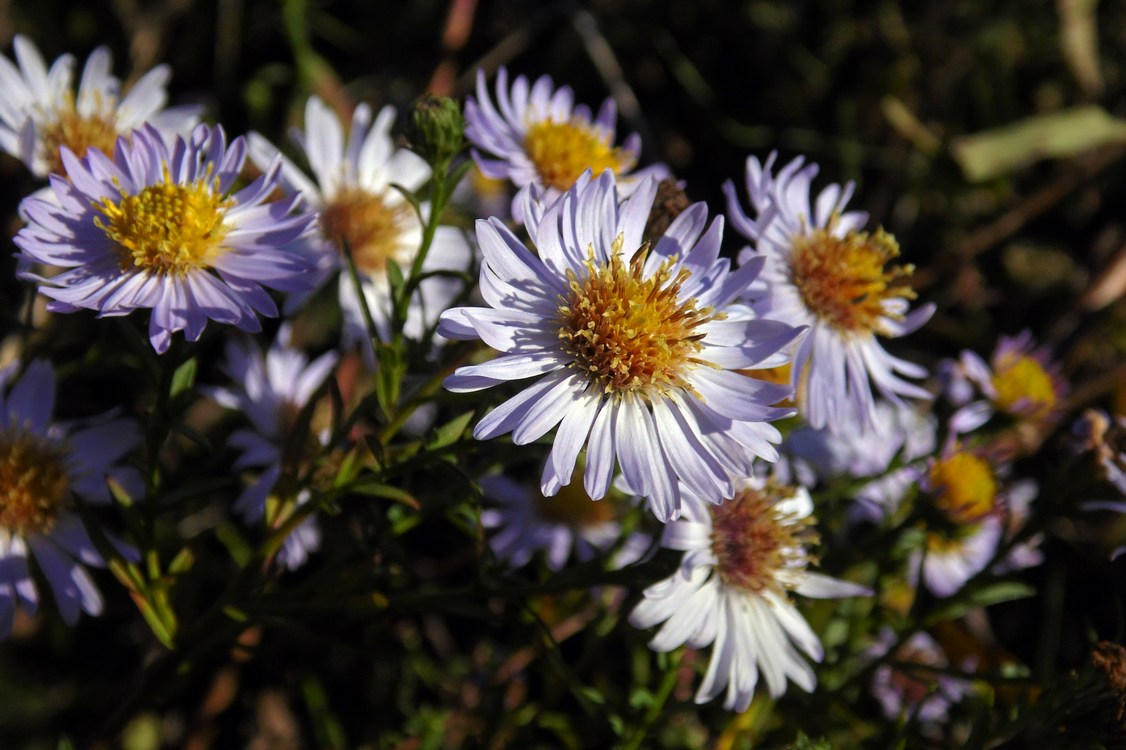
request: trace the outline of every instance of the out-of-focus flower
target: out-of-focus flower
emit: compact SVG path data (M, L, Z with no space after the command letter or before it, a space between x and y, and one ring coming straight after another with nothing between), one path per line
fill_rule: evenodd
M477 96L468 95L465 107L467 139L474 145L473 156L479 168L488 177L510 180L519 190L512 203L513 214L520 220L523 200L531 185L540 190L544 201L550 202L572 186L583 172L588 169L597 174L608 169L618 176L619 193L628 196L645 177L667 177L665 165L655 165L632 171L640 155L640 136L631 134L620 147L614 147L617 108L612 98L606 98L594 119L588 106L573 103L573 92L567 85L556 89L550 77L542 76L532 84L523 76L517 76L509 88L507 69L501 67L497 73L495 106L490 97L484 72L478 71Z
M112 157L119 136L129 137L133 130L147 124L170 142L175 136L188 134L198 121L202 108L194 106L165 107L167 96L165 87L172 73L167 65L159 65L142 76L123 97L121 81L110 73L112 61L108 47L98 47L88 58L76 93L73 86L74 57L68 54L56 59L48 69L39 51L30 39L18 34L12 41L18 66L0 55L0 88L5 92L0 102L0 148L23 161L34 174L41 177L66 171L60 149L65 147L81 158L91 146Z
M915 553L909 563L911 570L921 573L923 582L932 593L944 597L955 593L972 577L986 568L993 559L1003 539L1012 539L1020 530L1028 514L1029 504L1037 491L1035 483L1027 481L1012 481L1007 478L1007 465L995 465L989 456L973 452L952 442L930 464L919 483L928 504L924 510L928 517L925 548ZM997 572L1039 564L1038 540L1034 539L1017 547L998 564Z
M63 148L68 178L51 177L57 203L31 196L20 207L30 223L15 237L19 260L62 269L46 278L25 267L19 276L39 284L39 292L52 299L47 309L66 313L88 308L103 316L122 316L139 309L152 308L149 329L150 342L159 354L167 350L174 332L183 330L186 340L198 340L209 318L254 333L262 328L257 315L277 316L277 308L263 286L286 291L307 288L311 263L291 247L315 219L311 213L292 213L296 200L270 201L276 186L278 165L238 192L231 192L245 159L245 142L239 137L228 146L221 128L200 125L187 141L179 137L170 149L151 126L134 132L131 143L119 140L112 160L94 147L81 159Z
M772 175L775 153L762 164L753 156L747 160L746 183L755 218L749 217L742 208L733 181L724 185L729 215L735 228L754 244L741 253L740 262L760 257L767 259L763 273L745 297L760 316L810 326L810 333L797 349L791 376L800 412L814 428L840 429L841 425L868 424L875 416L873 390L899 406L903 397L930 399L928 391L899 377L924 378L927 369L887 353L877 337L898 337L916 330L933 315L933 303L908 310L915 293L901 281L912 273L913 266L884 266L900 254L894 238L880 228L874 233L859 231L868 219L865 212L844 210L854 187L829 184L813 200L810 187L819 168L799 157Z
M281 493L280 501L293 500L296 506L308 501L310 494L308 488L294 489L295 476L306 464L309 452L318 450L328 436L314 429L311 434L298 434L296 419L336 364L338 358L336 352L329 352L310 362L304 353L292 347L290 327L285 324L265 355L256 344L247 340L228 340L223 370L233 383L232 387L207 389L207 393L221 405L245 413L252 426L231 433L229 443L242 451L232 468L239 469L262 469L261 474L239 496L234 508L249 523L258 523L265 519L269 495ZM301 565L310 553L319 547L320 533L315 518L309 517L288 537L278 555L279 563L291 570ZM282 523L286 517L281 513L274 524Z
M29 569L29 556L33 556L54 594L60 615L66 623L73 626L82 611L94 616L102 613L102 597L84 566L105 567L105 562L74 510L75 503L107 504L111 500L105 479L111 477L135 498L144 493L141 477L135 470L117 463L140 444L140 434L132 420L105 418L74 426L52 422L57 382L49 362L38 360L31 363L22 377L8 387L15 368L0 370L0 637L8 637L17 607L35 615L39 604L39 592ZM135 559L135 552L123 544L114 542L124 556Z
M829 481L842 476L854 479L872 478L851 494L858 502L850 512L855 517L875 522L895 513L904 497L925 471L922 459L932 454L936 447L936 420L932 415L910 407L904 408L881 400L876 403L873 420L866 429L856 426L851 429L817 430L808 426L799 427L789 434L780 449L791 463L807 465L818 478ZM891 468L898 459L899 467Z
M1061 403L1067 392L1067 386L1045 347L1037 348L1030 332L1025 331L1014 337L1002 336L988 364L975 352L964 350L956 362L944 362L939 369L947 393L952 402L960 407L951 420L951 429L959 433L972 432L986 423L998 411L1040 429L1051 426L1059 415ZM985 400L972 401L975 390L985 396Z
M305 131L295 130L290 134L308 160L313 179L282 155L281 181L290 192L300 194L304 203L319 214L320 234L312 243L317 262L315 289L339 275L339 297L345 321L344 337L346 345L369 342L364 319L352 280L342 270L346 268L345 243L352 253L363 291L380 338L388 340L391 334L391 288L388 279L388 261L395 261L406 275L417 256L423 236L423 225L418 214L395 185L412 192L430 179L430 169L420 156L408 150L395 148L390 133L396 115L392 107L383 108L373 122L371 108L363 103L356 107L347 138L341 120L317 97L309 97L305 107ZM423 281L411 303L404 329L408 336L419 339L461 289L460 280L433 275ZM473 250L463 232L453 227L443 226L438 228L422 269L423 274L442 271L465 272L469 267ZM263 169L281 155L276 147L259 134L248 135L252 161ZM305 300L305 296L291 298L289 310ZM430 208L425 202L420 206L425 221Z
M553 497L545 497L536 489L532 489L506 476L493 474L480 480L485 502L491 506L482 511L482 526L495 531L489 538L489 543L498 557L514 567L524 566L535 553L542 550L549 569L561 570L572 555L580 561L587 561L608 550L618 543L622 533L620 503L610 498L592 502L580 485L569 485ZM616 567L625 566L637 560L647 550L649 539L644 534L632 534L612 561Z
M835 598L870 594L866 588L807 570L812 559L806 547L819 541L813 528L812 503L807 490L754 479L744 481L733 498L716 507L693 499L685 503L684 517L666 526L661 546L686 552L675 575L646 589L643 600L630 615L630 624L643 629L664 622L649 646L656 651L670 651L686 643L695 649L714 644L707 671L695 697L698 703L710 700L726 689L725 708L741 712L750 705L760 674L773 698L784 694L788 680L809 692L815 686L815 675L802 653L817 662L824 656L821 643L790 599L790 592L817 598Z
M919 723L924 733L934 736L948 719L950 708L973 690L969 681L936 672L949 666L946 656L937 642L925 631L915 633L897 647L887 660L873 671L871 689L885 716L892 721L902 720L905 713L914 721ZM884 627L880 633L877 641L865 654L873 660L885 657L897 641L892 629ZM921 666L918 670L910 670L912 663Z
M1078 419L1072 429L1075 451L1080 452L1091 452L1097 460L1104 478L1118 489L1121 493L1126 494L1126 417L1112 416L1101 410L1088 409ZM1126 504L1118 504L1122 510L1126 510Z
M774 461L780 434L769 422L793 413L773 406L790 392L787 387L755 380L732 370L775 366L786 360L785 349L802 331L782 322L759 320L734 301L762 267L756 262L731 272L728 261L718 257L723 223L717 219L706 232L706 206L698 204L681 214L652 248L641 239L656 191L656 181L647 181L621 206L613 174L605 172L595 181L587 175L548 208L530 201L525 225L539 253L534 255L503 223L494 219L476 224L484 260L479 283L487 308L460 307L443 313L439 333L454 339L480 339L504 354L486 363L460 368L444 382L451 391L469 392L535 376L537 380L487 415L473 431L480 440L511 432L516 444L532 442L559 425L541 481L542 493L551 496L570 481L579 451L586 445L585 488L592 499L605 497L616 466L662 521L676 517L680 503L679 481L708 501L717 502L733 493L733 478L750 475L755 456Z

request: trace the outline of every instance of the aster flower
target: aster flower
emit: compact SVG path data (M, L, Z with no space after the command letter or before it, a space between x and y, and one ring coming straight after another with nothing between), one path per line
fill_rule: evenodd
M255 524L266 518L268 497L273 493L300 506L311 498L308 489L293 490L292 484L311 437L295 433L296 419L339 360L335 352L329 352L310 362L305 354L291 346L291 328L284 324L265 356L257 345L247 340L228 340L223 371L234 384L229 388L211 388L206 392L222 406L245 413L252 426L231 433L229 443L242 451L234 465L234 469L262 469L261 474L239 496L234 507L248 523ZM288 537L278 555L279 563L291 570L300 566L310 553L319 547L320 531L315 519L310 516ZM311 440L316 445L323 445L328 435L321 433Z
M165 87L172 73L167 65L160 65L145 73L124 96L121 81L111 74L112 58L107 47L99 47L88 57L76 94L73 87L74 56L67 54L54 61L49 69L33 42L18 34L13 41L17 65L0 55L0 87L5 92L0 104L0 148L23 161L34 174L40 177L65 172L60 149L64 147L82 158L90 146L112 156L118 136L129 137L133 130L147 124L169 139L177 135L186 135L199 120L201 107L187 106L165 108L167 97Z
M952 402L960 407L951 420L952 429L960 433L969 433L983 425L997 413L1006 414L1021 422L1042 429L1051 425L1059 415L1062 402L1067 392L1067 386L1046 347L1037 347L1029 331L1024 331L1015 337L1001 336L988 364L975 352L964 350L956 362L946 362L939 366L945 389ZM981 392L985 400L972 400L976 392Z
M611 549L621 539L622 527L615 501L607 499L593 503L579 485L570 485L553 497L549 498L504 475L485 476L479 481L486 502L492 506L482 511L481 518L483 527L495 530L488 540L497 557L517 568L527 564L536 552L544 551L549 569L556 571L561 570L572 555L580 561L587 561ZM649 538L642 534L633 534L626 540L622 550L614 557L613 564L618 568L638 560L648 547Z
M941 727L948 721L950 708L972 691L972 683L935 671L949 666L948 659L939 644L926 632L920 631L912 635L895 649L890 658L899 665L917 664L924 668L914 672L908 667L882 663L873 671L871 689L887 719L898 721L906 714L919 723L924 733L931 737L940 734ZM875 644L865 654L873 660L885 657L895 644L897 639L893 631L885 626L881 631Z
M47 309L60 312L94 309L100 317L126 315L138 309L152 308L148 337L158 353L168 350L173 332L182 331L188 340L198 340L209 318L253 333L261 329L257 315L277 316L276 306L262 286L288 291L305 288L311 262L289 248L308 229L314 215L292 212L296 200L270 201L277 182L278 165L238 192L231 192L246 156L242 137L228 145L222 128L200 125L187 141L179 137L170 148L155 129L148 126L135 132L130 143L120 138L112 160L94 147L81 160L65 147L62 152L68 178L51 177L57 203L31 196L20 205L29 222L14 239L21 252L17 259L60 269L54 276L42 277L25 267L20 277L38 283L40 292L51 299Z
M309 97L305 111L305 131L295 130L290 135L306 156L313 173L313 180L263 137L253 132L248 136L251 158L262 169L280 157L282 162L281 180L287 191L300 194L305 205L318 213L320 231L311 241L318 270L314 287L319 287L335 276L339 277L339 297L345 321L345 343L368 342L363 314L351 280L345 272L344 242L350 247L368 306L380 337L386 341L391 335L391 290L387 275L388 260L408 271L420 248L424 230L419 215L395 186L417 191L430 177L430 168L420 156L408 150L395 148L390 133L396 110L386 106L372 122L372 109L363 103L355 108L347 138L339 117L317 97ZM404 329L407 335L418 340L462 289L457 279L434 276L424 280L411 303ZM471 264L472 249L465 235L455 227L439 226L422 268L423 273L442 271L465 272ZM305 299L298 296L291 301L291 309ZM421 207L424 220L430 209L425 202Z
M105 477L112 477L133 496L144 492L139 473L117 463L140 444L140 434L131 420L104 418L76 426L52 422L56 382L50 363L38 359L30 364L23 376L8 388L15 368L0 370L0 637L8 637L17 607L34 616L40 603L39 591L29 569L29 557L33 557L53 593L60 615L68 625L74 625L82 611L95 616L101 613L104 600L84 566L105 567L105 563L73 508L75 503L108 504L111 500ZM118 542L120 551L131 558L136 553Z
M875 416L873 389L889 401L902 406L902 397L930 399L928 391L899 377L923 378L927 369L887 353L878 337L896 338L916 330L933 315L933 303L908 311L914 292L901 281L912 273L912 266L884 266L900 254L893 236L880 229L873 233L861 231L868 218L865 212L845 210L855 186L830 184L814 197L810 194L818 167L797 158L772 175L775 153L762 164L754 156L747 159L746 183L755 219L744 213L732 181L724 185L729 214L736 229L754 244L739 256L742 263L759 256L767 262L760 280L747 296L758 315L810 326L810 332L795 353L791 381L797 393L799 412L815 428L840 429L840 424L869 424Z
M942 597L951 595L992 562L1002 541L1014 538L1028 516L1030 503L1037 493L1035 482L1008 479L1009 467L985 454L966 449L952 441L944 447L941 455L931 460L919 483L927 504L924 510L929 519L925 539L925 549L914 553L909 561L909 568L916 574L921 573L923 581L931 592ZM1014 548L994 569L999 573L1040 563L1037 538Z
M869 479L851 494L858 501L849 511L855 518L876 521L894 514L910 489L914 487L925 471L923 459L935 452L937 425L934 416L910 407L904 408L880 399L875 405L873 419L866 429L855 425L852 429L818 430L808 426L799 427L788 435L782 447L783 453L793 464L809 467L809 474L827 481L843 476L852 479Z
M706 207L699 203L680 215L653 247L641 242L657 184L648 180L620 207L614 176L606 171L596 180L585 177L549 207L527 202L526 227L539 253L532 254L500 220L478 221L478 241L484 257L479 286L488 308L458 307L442 314L439 332L450 338L480 339L503 353L487 363L460 368L444 382L450 391L469 392L535 376L536 381L487 415L473 433L482 440L511 432L515 444L530 443L560 425L540 483L543 494L551 496L570 481L579 451L586 445L585 487L592 500L605 496L617 466L662 522L676 516L680 503L679 480L712 503L731 495L733 477L750 475L755 456L774 461L780 434L769 422L793 412L771 406L789 395L789 388L749 378L732 370L775 366L786 360L785 349L802 331L781 322L757 320L734 300L754 278L761 264L750 264L731 273L728 261L718 257L723 221L717 218L705 232Z
M617 109L613 99L607 97L594 119L588 106L574 103L573 91L567 85L556 89L550 76L542 76L533 83L518 75L509 87L507 70L502 66L497 73L495 106L489 94L484 71L478 71L476 97L469 95L465 103L466 137L473 145L473 158L483 174L490 178L510 180L519 190L513 200L512 211L519 221L525 195L532 185L543 193L543 200L550 202L572 186L586 169L598 174L605 170L615 173L621 194L627 195L646 177L664 178L669 173L663 164L632 171L640 156L640 136L632 133L620 147L614 147Z
M714 645L708 667L695 699L699 704L711 700L726 688L724 707L743 712L750 704L761 675L772 698L782 696L789 680L808 692L814 690L815 676L804 656L819 662L824 654L819 640L791 600L790 592L817 598L835 598L870 594L866 588L807 570L811 559L806 547L819 541L813 529L812 500L805 488L783 486L761 478L743 481L733 498L717 506L686 501L684 516L665 527L661 546L686 552L675 575L646 589L643 600L630 615L630 623L641 629L664 623L649 645L655 651L670 651L686 643L694 649Z

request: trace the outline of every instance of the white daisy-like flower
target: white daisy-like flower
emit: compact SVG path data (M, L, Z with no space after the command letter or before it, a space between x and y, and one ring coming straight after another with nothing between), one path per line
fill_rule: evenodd
M107 47L99 47L88 57L76 94L73 84L75 58L68 53L54 61L49 70L34 42L18 34L13 41L17 65L0 55L0 87L5 93L0 99L0 148L23 161L36 176L44 177L52 173L66 173L60 149L64 147L81 157L91 145L112 156L118 136L129 137L132 131L148 124L168 139L189 133L199 120L202 108L195 106L164 107L167 101L166 85L172 73L168 65L160 65L147 72L123 95L121 81L111 74L112 58Z
M105 563L73 508L75 503L107 504L112 501L105 480L110 476L135 498L144 493L140 473L118 463L140 444L140 433L132 420L107 418L75 426L52 422L56 385L54 373L48 361L33 361L21 378L8 388L15 367L0 370L0 638L8 637L17 607L34 616L41 598L29 568L29 557L33 557L52 590L60 615L68 625L74 625L82 611L95 616L101 613L104 600L84 566L105 567ZM125 545L114 541L121 553L132 559L136 553Z
M408 150L395 148L390 133L396 110L385 106L372 122L372 109L364 103L356 107L347 137L339 117L317 97L309 97L305 107L305 132L295 129L290 134L308 160L313 179L282 155L282 181L288 191L300 194L306 206L319 213L319 235L312 241L318 267L316 288L338 275L339 297L344 317L346 344L369 341L363 315L353 282L345 271L344 242L352 252L365 297L380 337L386 341L391 335L391 292L387 274L388 260L396 262L406 275L419 252L424 230L418 214L395 185L414 192L430 179L430 168L420 156ZM404 333L418 340L463 287L456 278L432 276L424 280L410 305ZM464 233L455 227L440 226L422 266L422 272L465 272L471 266L472 248ZM248 135L252 162L263 168L281 155L277 148L258 133ZM300 297L291 300L290 309L305 299ZM421 204L424 219L430 206Z
M733 478L750 475L754 458L775 460L781 435L769 422L793 413L773 406L789 394L789 388L753 379L733 370L776 366L787 360L787 348L803 331L781 322L755 319L749 309L734 302L762 267L759 261L731 271L728 260L719 258L723 222L719 217L707 228L707 207L698 203L681 214L652 248L642 238L658 184L649 179L621 206L613 174L606 171L595 181L588 174L549 207L529 200L524 222L539 254L532 253L499 219L477 221L477 234L483 257L479 288L488 308L462 307L443 312L439 332L452 339L480 339L503 354L489 362L460 368L444 382L450 391L470 392L529 377L536 381L492 411L476 427L473 434L482 441L510 432L516 444L530 443L559 425L541 481L542 492L550 497L570 481L579 452L586 446L584 486L592 499L604 498L617 466L662 522L676 517L680 504L679 480L705 499L716 503L733 492Z
M572 186L584 171L590 170L596 175L607 169L618 175L619 192L626 196L646 177L668 177L668 169L662 163L633 171L640 155L640 136L635 133L628 136L620 147L614 146L617 111L614 99L606 98L595 117L586 105L574 103L574 93L567 85L556 89L550 76L542 76L531 84L525 76L517 76L509 88L507 69L501 67L497 72L495 106L489 94L484 71L478 71L476 97L469 95L465 103L466 137L474 146L473 157L482 173L491 178L509 180L519 189L512 203L513 214L520 220L525 195L533 186L542 193L544 201L550 202Z
M811 499L806 488L778 485L769 480L747 479L731 499L717 506L687 501L683 517L665 527L661 546L686 552L675 575L648 588L629 620L635 627L646 628L664 623L649 645L653 650L665 652L686 644L696 649L714 645L706 674L695 696L698 704L711 700L726 689L724 707L743 712L750 704L761 675L772 698L782 696L789 680L808 692L815 688L815 674L802 654L817 662L824 656L821 643L791 600L790 592L814 598L836 598L871 594L867 588L807 570L812 559L806 545L817 544Z
M287 291L308 288L311 262L293 249L296 241L315 220L311 213L292 213L296 200L270 200L277 184L278 164L238 192L232 192L247 153L242 137L228 145L222 128L200 125L188 141L178 137L171 148L151 126L134 132L131 142L119 138L113 160L94 147L81 160L66 148L62 152L68 177L51 176L56 202L30 196L20 206L28 222L15 239L19 260L61 269L55 276L43 277L26 268L18 275L39 284L39 292L51 299L47 309L59 312L93 309L101 316L122 316L139 309L151 308L149 339L159 354L167 350L174 332L183 330L186 340L198 340L209 318L251 332L262 330L258 315L277 316L277 308L263 287Z
M322 432L313 436L296 433L295 419L331 372L338 360L336 352L329 352L310 362L303 352L292 347L290 326L284 324L264 357L258 345L248 340L229 340L222 370L232 381L232 387L207 389L207 393L222 406L245 413L252 427L237 430L230 435L229 443L242 451L233 466L236 470L261 468L262 472L239 496L234 508L249 524L259 523L266 517L268 496L280 493L282 501L294 501L288 511L310 499L309 489L295 489L292 484L310 447L324 444L328 434ZM278 555L278 562L290 570L297 569L320 544L320 530L315 518L309 517L288 537ZM285 522L284 514L272 520L276 523Z
M517 568L527 564L535 553L543 551L548 568L555 571L561 570L572 556L581 561L588 561L607 551L619 542L621 535L620 508L610 498L593 503L579 485L569 485L553 497L545 497L540 492L504 475L490 475L479 480L488 507L481 512L482 526L495 531L487 539L497 557ZM632 534L614 557L613 566L621 567L636 561L649 547L649 538L643 534Z
M758 315L807 325L812 328L795 353L792 377L800 412L814 428L839 429L841 424L868 424L874 417L873 387L882 397L902 406L902 397L930 399L928 391L899 377L923 378L927 369L887 353L877 337L898 337L916 330L930 318L935 308L932 303L908 310L915 293L900 280L912 273L912 266L884 268L900 252L893 237L879 228L874 234L861 231L867 220L867 213L845 210L854 186L830 184L813 199L812 182L819 168L797 158L772 175L775 153L762 164L753 156L747 160L746 183L755 219L744 212L732 181L724 185L731 222L752 243L739 258L743 262L756 256L766 258L765 270L748 297Z

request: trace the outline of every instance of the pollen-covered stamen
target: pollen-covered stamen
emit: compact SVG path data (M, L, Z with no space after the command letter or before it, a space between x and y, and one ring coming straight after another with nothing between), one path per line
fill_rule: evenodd
M1006 412L1017 413L1034 418L1041 418L1047 416L1055 406L1057 397L1054 380L1039 361L1025 354L1009 354L996 363L991 379L991 383L996 393L995 402L998 408Z
M119 135L113 106L97 106L93 115L83 116L78 113L72 95L68 95L66 103L52 113L52 117L44 126L42 132L42 153L52 173L65 174L60 152L60 147L66 147L80 158L85 156L88 148L95 147L111 158Z
M834 235L835 217L827 226L799 235L792 241L792 280L807 308L820 319L845 332L887 334L880 329L882 317L895 317L884 309L884 301L892 298L915 299L915 294L909 287L895 282L914 273L914 266L893 266L885 270L886 263L899 255L899 248L893 236L881 229L872 234L852 231L840 237Z
M320 218L323 235L342 252L346 241L359 270L368 276L385 274L388 260L393 259L398 262L409 261L414 245L405 238L414 217L411 206L404 201L389 206L380 196L359 188L351 187L340 191L322 210Z
M955 524L967 524L979 521L994 510L997 496L997 483L990 465L985 459L966 452L959 451L948 457L936 462L929 471L929 482L932 488L934 506Z
M819 538L813 527L813 517L799 518L779 511L777 502L793 495L793 488L768 484L763 490L749 488L722 504L711 508L712 522L712 551L717 561L715 569L723 584L745 589L757 594L769 590L781 595L800 578L796 575L816 560L806 550L806 545L817 545Z
M57 446L42 438L19 429L1 429L0 434L0 531L21 535L47 532L52 528L69 495L69 482L66 471L66 453Z
M120 200L104 198L94 206L103 215L95 217L94 222L117 245L123 271L138 268L154 273L183 275L190 271L208 267L222 251L222 242L228 230L223 220L227 211L235 202L219 192L217 179L201 178L191 183L181 184L174 182L165 164L163 181L146 187L137 194L130 194L122 189Z
M607 393L638 392L644 394L691 387L684 376L690 366L705 363L695 356L703 349L701 325L723 317L710 307L699 308L695 298L681 299L681 289L691 272L682 268L674 272L676 259L665 260L649 278L643 278L643 268L649 247L643 246L627 264L620 251L623 238L621 234L615 240L609 263L597 264L591 251L584 265L585 273L581 278L571 270L567 271L570 293L559 305L559 337L566 352L573 357L572 365L599 382Z
M558 122L548 119L531 124L525 135L524 146L543 184L561 190L569 189L588 167L596 175L608 169L618 174L632 167L635 160L631 153L610 146L609 134L591 125L580 121Z
M608 498L596 501L592 500L586 492L581 482L573 482L562 487L556 495L550 497L541 496L535 501L537 515L543 520L549 523L564 525L576 530L593 528L613 521L616 516L613 501Z

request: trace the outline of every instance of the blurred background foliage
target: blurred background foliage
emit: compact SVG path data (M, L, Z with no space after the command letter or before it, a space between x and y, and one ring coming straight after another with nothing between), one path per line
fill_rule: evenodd
M471 90L476 69L551 76L591 106L612 94L619 103L620 130L642 133L645 159L667 162L693 198L723 212L721 183L741 179L747 154L804 155L821 164L823 180L857 180L857 204L897 236L921 297L940 305L934 320L897 350L929 365L966 347L988 353L999 335L1029 328L1054 348L1075 391L1072 406L1102 403L1126 412L1126 159L1126 3L1104 1L838 0L603 0L599 2L280 0L35 0L0 0L0 41L10 56L12 34L31 36L49 59L109 45L117 74L133 79L158 62L171 64L173 102L202 102L232 136L254 128L281 144L313 92L344 112L359 100L404 109L425 90L461 97ZM71 630L47 617L0 647L0 747L388 747L642 747L821 747L798 732L836 746L896 747L909 739L881 720L855 661L873 603L815 604L805 610L830 652L815 696L791 690L776 709L763 699L742 716L691 703L693 655L670 670L621 619L622 597L636 596L636 587L470 602L422 601L390 608L377 601L288 612L281 598L239 637L239 645L163 671L146 670L162 653L126 600L110 594L107 614ZM988 609L996 643L975 643L951 615L944 645L963 643L967 655L1020 666L990 686L963 718L1017 747L1064 747L1056 728L1077 719L1051 713L1079 696L1094 640L1123 638L1124 564L1105 560L1121 530L1071 516L1049 528L1046 564L1021 576L1037 594ZM371 547L325 555L343 578L369 575L355 566L397 557L380 545L407 544L421 575L450 586L473 583L465 535L449 520L425 520L407 541L394 529L400 508L382 508L329 518L345 538L369 540ZM197 565L216 565L236 548L203 500L177 530L191 536L193 524L220 528L193 548ZM36 186L16 159L1 156L0 203L10 235L20 226L15 206ZM131 387L106 376L81 393L63 394L73 413L112 406ZM5 253L0 292L8 302L22 294ZM203 585L177 594L184 611L216 594ZM1045 449L1029 472L1042 478L1062 465ZM422 483L420 500L440 507L449 488ZM840 569L864 562L838 537ZM17 305L5 303L0 328L14 329ZM303 570L286 579L296 592L303 586ZM1062 507L1075 497L1046 498Z

